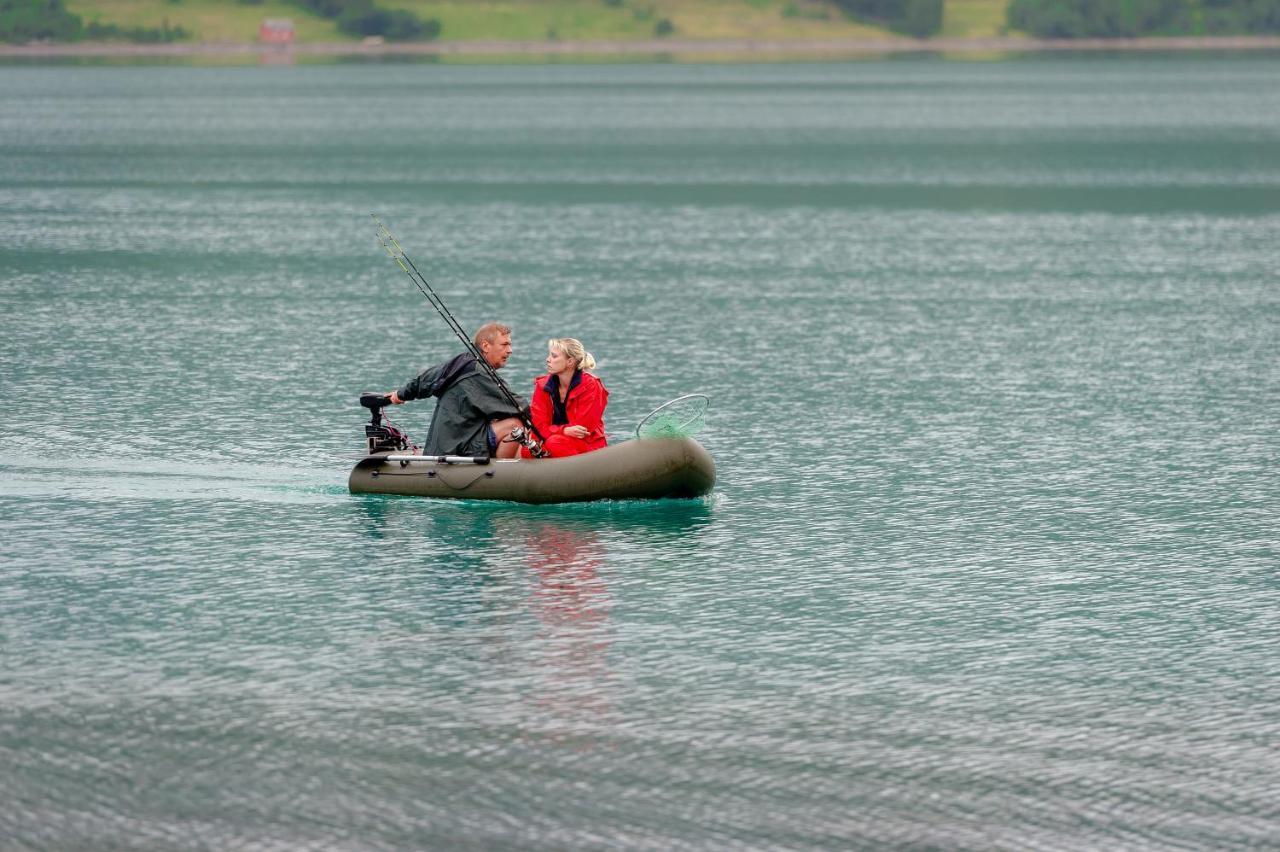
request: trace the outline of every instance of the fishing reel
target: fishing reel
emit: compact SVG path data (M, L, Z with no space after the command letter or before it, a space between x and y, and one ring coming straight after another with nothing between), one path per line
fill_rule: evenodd
M360 405L371 410L371 421L365 427L368 454L387 452L413 452L418 449L409 439L407 434L382 418L382 408L391 405L390 399L386 394L365 393L360 396Z
M522 427L517 427L510 432L509 437L504 440L508 441L515 442L528 449L533 458L546 458L550 456L537 439Z

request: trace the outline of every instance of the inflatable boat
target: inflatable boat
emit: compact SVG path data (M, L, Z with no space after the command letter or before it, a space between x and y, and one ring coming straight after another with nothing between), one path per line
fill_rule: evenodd
M372 420L366 427L369 454L356 463L349 476L349 490L353 493L391 494L442 498L500 500L534 504L635 499L692 498L709 494L716 480L715 463L706 450L691 437L657 437L635 438L588 453L569 457L511 460L464 456L429 456L419 454L401 431L382 421L380 408L387 403L384 396L365 394L360 403L372 411Z
M715 482L715 463L705 449L692 438L631 439L590 453L562 458L508 460L459 456L425 456L401 453L374 454L357 462L349 477L351 493L379 493L444 498L503 500L533 504L618 499L694 498L709 493Z

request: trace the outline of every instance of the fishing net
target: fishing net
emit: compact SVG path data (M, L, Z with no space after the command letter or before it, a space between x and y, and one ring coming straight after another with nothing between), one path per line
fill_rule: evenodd
M707 396L700 394L691 394L674 399L657 408L644 417L636 428L636 437L641 438L677 438L690 437L700 431L705 421L704 417L710 402Z

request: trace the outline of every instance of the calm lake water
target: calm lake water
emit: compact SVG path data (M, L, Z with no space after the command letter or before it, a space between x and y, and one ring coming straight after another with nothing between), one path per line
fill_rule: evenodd
M396 64L283 68L5 67L0 72L0 840L4 848L1173 848L1274 847L1280 835L1280 434L1280 59L1186 55L1028 59L986 64L920 58L816 65L491 67ZM467 327L496 316L516 326L509 381L527 390L553 335L582 338L612 393L607 426L621 440L659 402L694 391L713 398L701 440L718 462L719 484L708 500L542 507L348 495L345 476L363 444L359 391L388 389L457 349L441 321L377 245L368 213L379 212ZM392 416L422 438L431 406L418 402Z

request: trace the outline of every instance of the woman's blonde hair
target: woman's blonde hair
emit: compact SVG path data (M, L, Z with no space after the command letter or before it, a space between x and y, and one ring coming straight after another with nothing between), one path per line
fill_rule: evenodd
M590 371L595 368L596 362L593 356L587 351L579 340L572 338L560 338L548 340L548 348L558 349L575 362L578 368L585 371Z

